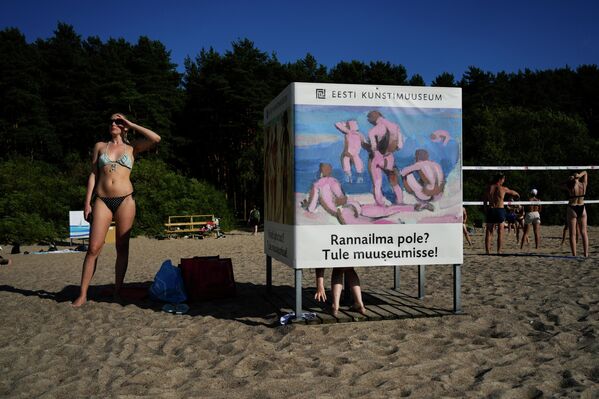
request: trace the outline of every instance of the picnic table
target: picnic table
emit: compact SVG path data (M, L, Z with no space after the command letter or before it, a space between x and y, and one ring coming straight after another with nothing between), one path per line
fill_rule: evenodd
M164 234L170 237L177 237L180 235L198 235L203 237L213 232L215 226L214 215L212 214L205 215L177 215L168 217L168 222L163 224L165 227Z

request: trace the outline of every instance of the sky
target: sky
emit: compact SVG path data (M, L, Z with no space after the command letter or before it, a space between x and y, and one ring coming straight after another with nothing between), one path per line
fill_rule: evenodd
M24 34L28 42L51 37L59 22L70 24L81 37L97 36L104 40L121 37L134 44L141 35L162 42L171 52L172 61L182 72L185 56L195 58L202 48L213 48L221 54L231 49L231 43L240 39L250 39L260 51L276 54L280 62L295 62L309 53L329 69L341 61L382 61L406 67L409 76L420 74L427 84L443 72L451 72L458 81L470 65L495 73L502 71L515 72L526 69L540 70L599 63L599 1L563 0L507 0L387 1L321 0L286 1L170 0L119 1L65 0L43 1L21 0L0 0L0 29L16 27Z

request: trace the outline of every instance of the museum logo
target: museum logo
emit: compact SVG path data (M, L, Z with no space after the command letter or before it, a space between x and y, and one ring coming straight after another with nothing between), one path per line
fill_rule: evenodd
M316 91L316 98L319 99L326 99L326 89L321 89L317 88Z

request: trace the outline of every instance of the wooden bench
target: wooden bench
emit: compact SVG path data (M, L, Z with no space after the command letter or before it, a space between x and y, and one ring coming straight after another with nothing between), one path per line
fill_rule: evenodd
M210 225L214 225L214 215L194 215L172 216L168 216L168 222L164 224L165 228L164 233L168 236L177 236L180 234L186 234L199 235L203 236L212 231L212 229L206 228Z

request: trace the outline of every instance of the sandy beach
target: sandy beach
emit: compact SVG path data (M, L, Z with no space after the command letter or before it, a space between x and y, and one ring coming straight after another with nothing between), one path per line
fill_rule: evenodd
M98 269L92 282L91 299L82 309L73 309L69 302L77 293L84 253L9 256L10 246L5 246L2 255L13 259L11 266L0 266L0 397L15 398L142 398L220 398L243 397L259 398L348 397L391 398L486 397L490 398L599 397L599 227L589 228L591 257L587 259L570 257L568 243L560 247L561 227L542 226L543 240L541 250L516 247L514 234L506 236L505 256L484 256L482 230L475 232L473 248L466 245L462 275L462 302L464 314L432 318L318 325L275 326L278 314L261 297L265 281L265 259L262 233L232 232L223 239L186 240L155 240L142 237L132 239L127 284L151 282L162 261L171 258L175 264L183 257L217 254L232 258L238 289L238 298L198 304L187 315L173 315L160 311L160 307L115 302L103 294L114 282L115 245L106 245L99 260ZM452 268L448 266L428 266L424 305L452 309ZM358 269L363 289L392 286L392 267ZM415 296L417 288L417 267L402 267L402 291ZM293 285L293 270L279 263L273 262L273 285ZM304 286L314 286L314 271L304 273ZM37 251L42 246L22 246L21 251Z

